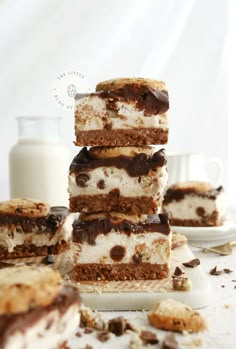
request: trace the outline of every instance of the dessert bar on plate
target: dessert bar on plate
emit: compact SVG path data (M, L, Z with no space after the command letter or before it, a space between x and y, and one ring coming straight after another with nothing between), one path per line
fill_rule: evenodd
M176 226L220 226L224 223L226 212L226 201L222 186L215 188L207 182L193 181L177 183L169 187L165 195L163 203L163 211L169 214L170 224Z
M79 325L80 315L81 301L78 288L74 286L63 285L60 274L47 267L37 266L18 266L0 269L0 349L28 349L33 347L35 349L49 349L56 348L71 336Z
M110 80L99 83L96 88L96 92L79 94L75 95L75 130L76 140L75 144L81 146L87 145L94 146L136 146L154 144L166 144L168 140L168 121L167 112L169 108L169 104L168 93L164 82L154 80L138 78L123 78Z
M69 248L70 244L73 219L72 215L69 215L69 210L65 207L51 207L45 202L28 199L13 199L8 201L0 202L0 259L24 257L30 257L51 254L57 254Z
M155 147L145 146L141 147L93 147L88 150L85 146L74 159L70 167L69 180L70 208L72 212L78 212L117 211L129 214L137 214L141 213L148 214L156 213L157 209L161 204L166 186L168 176L166 166L167 159L164 150L155 151Z
M79 219L73 223L73 240L76 247L76 251L74 257L74 270L77 281L116 280L133 280L162 279L168 277L171 245L171 232L166 215L128 215L117 212L109 212L111 213L81 214Z

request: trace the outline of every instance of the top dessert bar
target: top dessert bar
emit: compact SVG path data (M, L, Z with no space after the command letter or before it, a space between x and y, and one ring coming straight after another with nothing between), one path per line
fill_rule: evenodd
M226 205L224 192L222 187L214 188L208 182L192 181L177 183L169 187L165 195L163 203L163 210L165 213L169 213L170 222L172 225L185 226L218 226L223 224L226 212Z
M158 144L166 144L168 140L168 121L167 112L169 108L169 104L168 93L164 82L154 80L138 78L124 78L105 81L98 84L94 93L76 94L75 99L75 130L76 140L75 144L79 146L136 146Z

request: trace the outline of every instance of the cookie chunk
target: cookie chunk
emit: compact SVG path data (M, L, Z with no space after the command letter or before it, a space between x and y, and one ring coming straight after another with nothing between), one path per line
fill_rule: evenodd
M182 331L197 332L207 329L207 325L206 321L200 313L191 309L192 308L184 304L179 302L172 299L167 298L157 303L152 311L148 315L148 319L151 325L157 328L162 329L173 331L177 331L182 332Z

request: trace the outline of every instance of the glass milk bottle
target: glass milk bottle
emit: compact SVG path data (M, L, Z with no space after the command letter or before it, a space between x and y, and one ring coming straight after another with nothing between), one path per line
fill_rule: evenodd
M68 181L68 173L70 162L70 157L69 150L60 141L60 117L27 116L27 117L17 117L18 129L18 143L11 149L9 157L10 183L10 194L11 198L30 198L47 201L52 206L68 206L68 195L67 191Z

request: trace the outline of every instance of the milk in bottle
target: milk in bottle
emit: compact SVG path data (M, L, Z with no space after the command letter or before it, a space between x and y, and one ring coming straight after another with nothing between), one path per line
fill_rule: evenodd
M60 117L48 117L29 116L17 118L18 126L18 143L11 149L9 158L10 182L10 192L11 198L21 197L37 199L46 201L53 206L68 206L68 195L67 190L68 172L70 161L70 157L69 150L60 141L60 133L59 131Z

